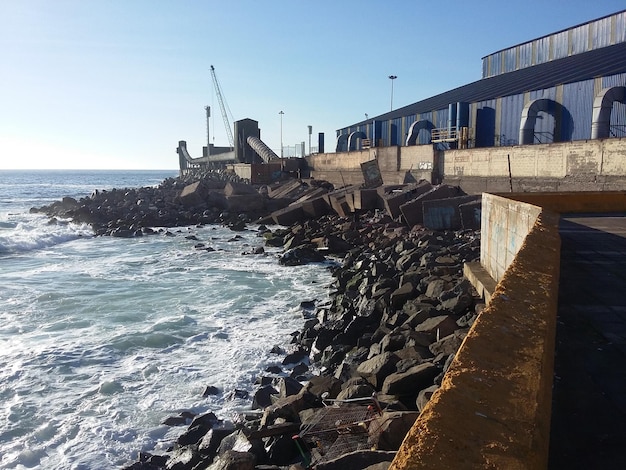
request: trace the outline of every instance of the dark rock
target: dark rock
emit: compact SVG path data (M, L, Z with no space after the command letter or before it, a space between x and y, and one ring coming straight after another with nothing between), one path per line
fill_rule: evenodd
M266 407L272 404L271 395L278 395L279 392L273 387L271 385L267 385L260 388L255 392L252 403L252 409L261 409Z
M296 364L308 357L308 353L307 352L302 350L298 350L286 355L282 362L283 365L292 364Z
M376 416L369 426L370 430L375 432L370 432L370 436L374 436L377 438L374 442L370 439L369 443L378 450L397 451L402 443L404 438L415 422L419 415L419 412L413 411L397 411L393 412L383 412L380 416Z
M382 393L398 395L408 395L417 394L417 391L432 385L434 377L439 373L440 369L430 362L427 362L413 367L402 373L393 373L386 377L381 389Z
M213 395L218 395L220 392L218 388L214 386L208 385L205 389L202 396L205 397Z
M207 456L214 457L219 446L224 438L232 434L237 430L234 424L230 422L223 422L215 425L204 435L198 446L198 452Z
M290 377L282 377L278 379L278 386L279 390L278 395L280 398L284 398L288 396L295 395L299 393L302 390L303 386L300 382Z
M365 361L358 366L357 370L357 374L364 378L377 389L380 389L386 377L395 371L395 365L399 360L398 356L392 353L386 352Z
M309 263L322 262L326 260L323 254L314 249L305 247L298 247L285 251L279 258L279 264L286 266L294 266L307 264Z

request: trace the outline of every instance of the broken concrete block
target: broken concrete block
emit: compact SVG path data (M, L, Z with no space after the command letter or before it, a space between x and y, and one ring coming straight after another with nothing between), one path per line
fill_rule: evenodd
M388 214L394 219L402 215L401 207L402 205L431 190L433 186L429 183L424 181L416 184L404 185L404 188L400 190L396 190L384 196L383 197L384 206Z
M201 181L199 181L186 186L185 186L181 192L180 197L181 202L184 206L189 207L202 204L205 202L208 194L208 191Z
M481 212L482 202L480 196L477 200L459 205L460 216L461 218L462 228L467 229L477 230L481 228Z
M458 186L439 185L420 195L412 200L401 205L400 208L405 221L411 227L424 222L423 205L424 201L450 198L462 195L462 192Z
M379 208L379 200L378 192L374 189L360 189L355 191L353 195L354 201L354 210L369 210Z
M306 215L312 218L317 218L330 213L331 209L328 203L324 197L317 197L317 198L300 202L302 209Z
M226 196L250 194L258 194L257 190L253 186L246 184L232 182L228 182L224 188L224 193Z
M272 218L276 224L288 226L306 219L306 216L303 210L301 205L291 205L283 209L276 211L272 213Z
M422 205L423 215L423 225L428 228L434 230L457 230L462 228L461 212L459 206L462 204L476 201L481 199L481 195L471 195L469 196L463 196L432 200L423 201Z

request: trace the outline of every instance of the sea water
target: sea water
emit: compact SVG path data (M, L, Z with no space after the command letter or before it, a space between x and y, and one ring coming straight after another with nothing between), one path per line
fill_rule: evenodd
M295 267L278 266L276 250L260 255L245 254L264 242L252 225L245 232L233 232L222 226L180 227L149 236L126 239L93 236L90 227L66 221L51 223L47 216L29 213L29 207L46 205L65 196L84 197L96 189L149 186L177 173L173 171L0 171L0 468L93 469L119 468L135 460L139 451L158 452L168 447L184 429L162 426L163 419L187 410L197 413L212 411L227 420L250 408L250 401L232 396L235 389L253 392L253 382L269 365L280 364L281 357L270 352L274 345L287 349L291 333L302 326L301 300L325 299L331 277L320 264ZM204 388L215 385L221 393L203 397ZM200 243L215 251L195 247Z

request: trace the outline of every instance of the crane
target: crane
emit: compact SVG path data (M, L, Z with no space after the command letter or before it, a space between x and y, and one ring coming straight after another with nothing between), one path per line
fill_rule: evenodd
M232 130L230 122L228 117L227 110L227 106L224 101L219 83L216 76L215 69L213 65L211 65L210 69L215 90L218 100L227 134L231 148L234 148L234 139Z

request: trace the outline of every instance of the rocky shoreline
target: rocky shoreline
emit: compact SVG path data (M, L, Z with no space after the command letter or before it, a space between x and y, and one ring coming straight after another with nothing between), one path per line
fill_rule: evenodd
M379 209L357 211L348 217L332 213L271 230L261 223L255 227L268 245L283 248L279 263L289 265L324 261L328 256L342 261L333 270L334 281L329 301L321 304L308 300L302 302L303 328L293 334L290 351L275 350L282 359L282 367L273 368L257 379L251 399L251 413L243 413L237 422L225 421L211 412L198 416L187 414L166 418L165 424L187 426L167 453L156 455L143 453L127 469L285 469L316 468L385 469L431 394L437 389L450 362L483 305L472 286L463 277L463 263L479 259L480 237L479 230L429 230L418 224L411 226ZM243 204L251 210L236 210L245 192L240 181L227 181L227 175L209 174L194 182L171 178L158 187L100 192L79 201L67 199L35 211L92 224L97 235L139 236L151 233L150 227L221 223L235 230L252 229L252 223L287 205L264 197L262 204ZM192 184L194 200L185 202L184 193ZM213 190L220 185L223 197ZM208 386L206 393L220 393Z

